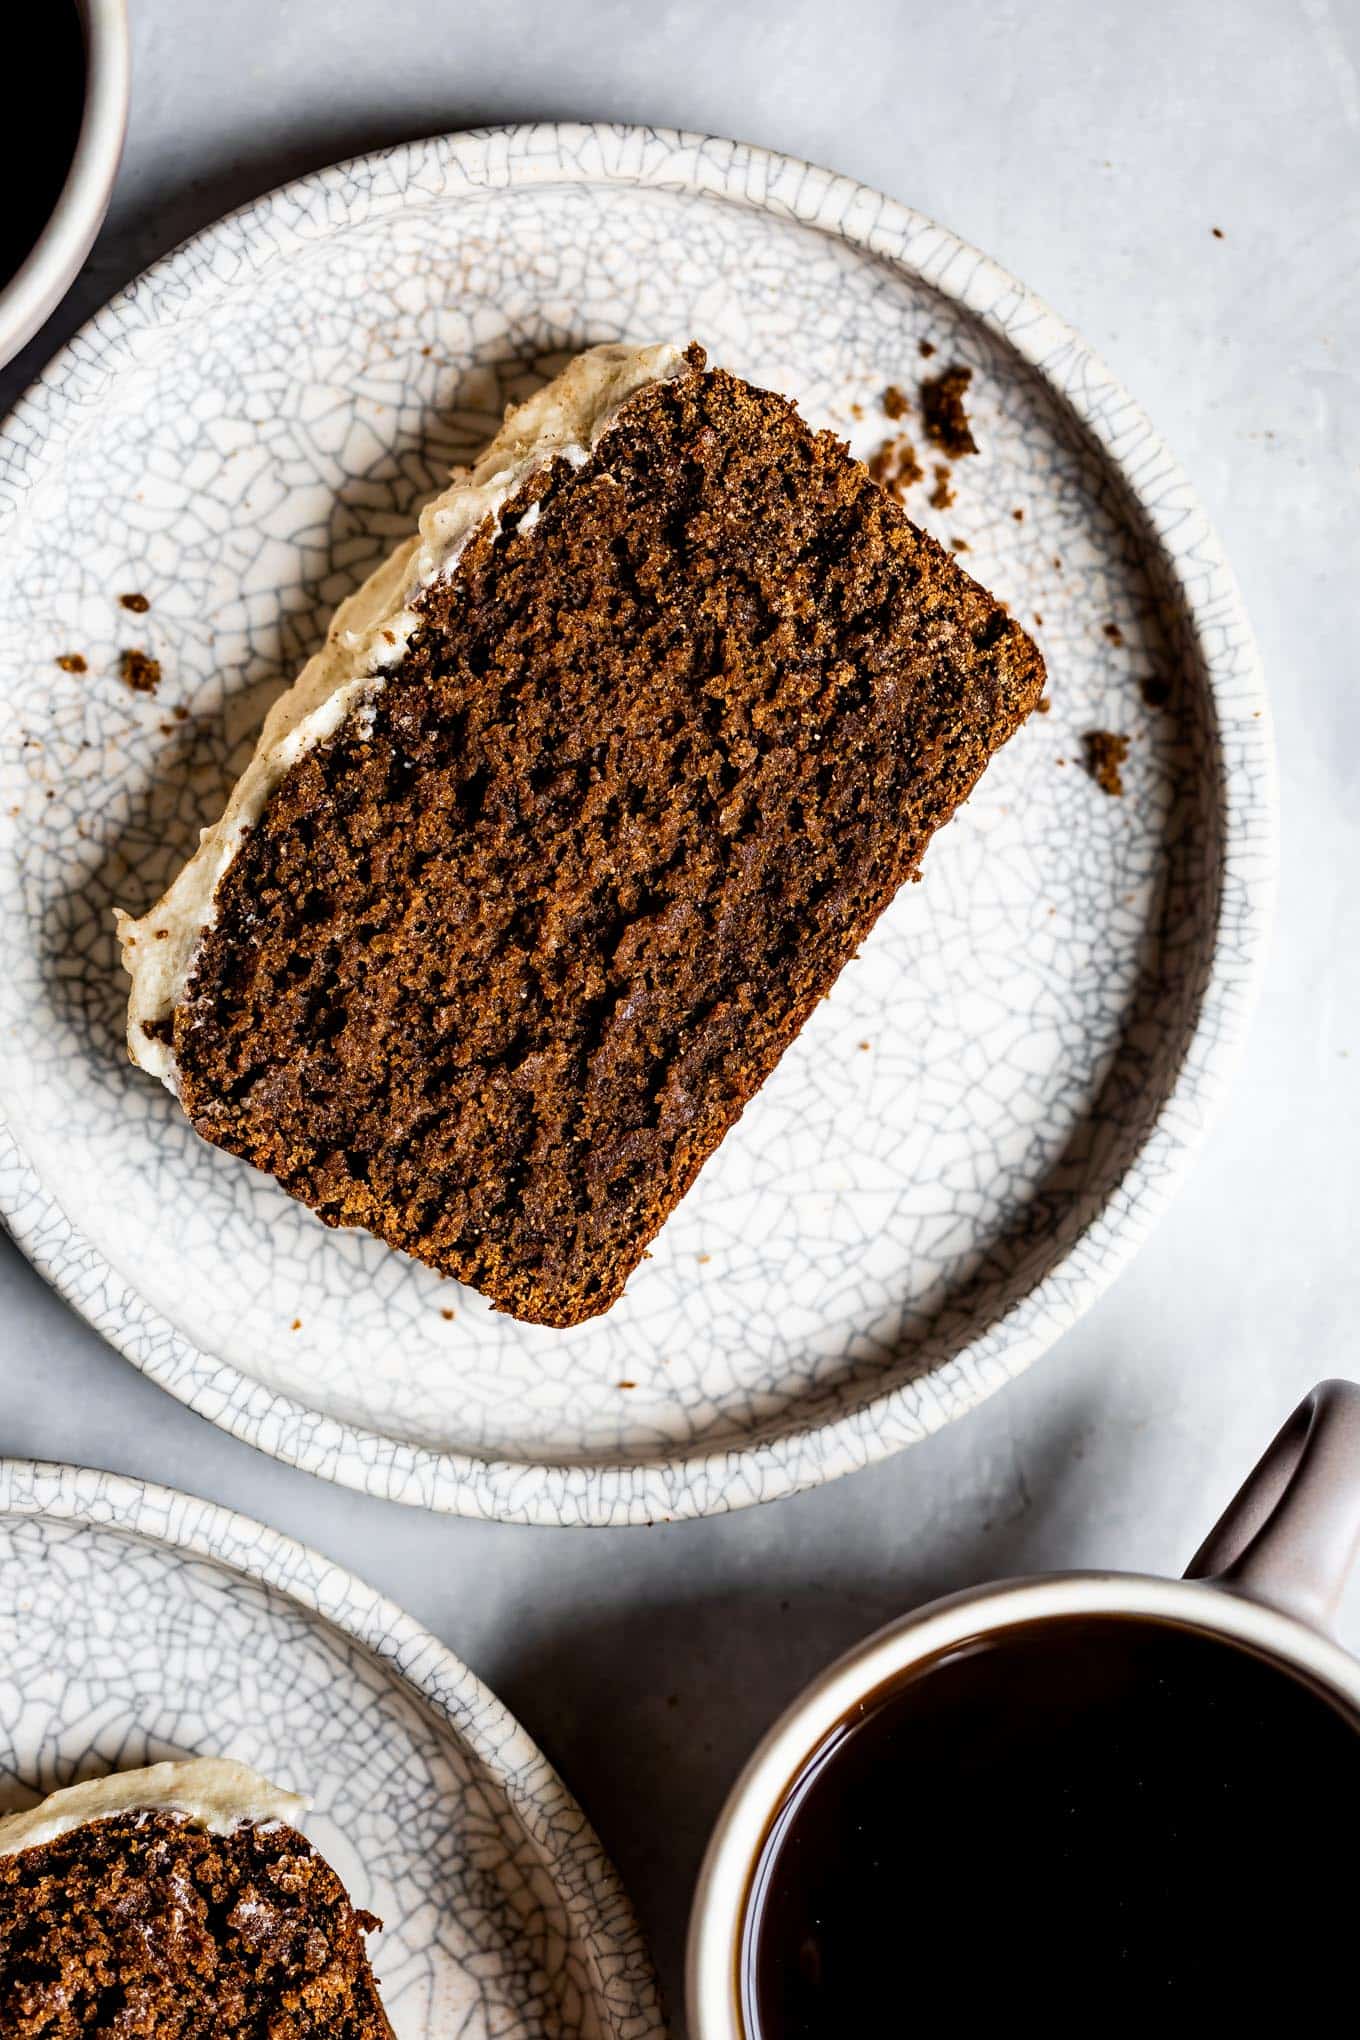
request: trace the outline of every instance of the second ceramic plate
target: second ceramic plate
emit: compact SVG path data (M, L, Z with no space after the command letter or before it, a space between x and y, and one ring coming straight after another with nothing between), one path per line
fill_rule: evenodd
M385 1921L369 1949L398 2040L665 2040L654 1983L628 1904L582 1813L524 1731L462 1664L394 1605L314 1552L244 1517L182 1494L100 1472L0 1460L0 1812L83 1777L184 1755L232 1756L314 1801L304 1826L354 1898Z
M0 1157L0 1202L25 1249L101 1330L168 1389L242 1437L320 1474L435 1507L541 1522L625 1522L729 1508L815 1482L892 1450L966 1409L1043 1349L1115 1274L1145 1232L1217 1097L1255 980L1272 880L1274 787L1252 645L1233 586L1194 498L1144 417L1071 332L986 259L904 208L831 175L739 146L639 130L552 128L437 139L319 173L223 221L154 269L65 349L11 421L0 463L6 570L0 601L0 894L9 933L0 1001L0 1090L11 1141ZM889 432L880 396L942 363L966 363L980 452L908 504L1035 631L1050 664L1052 700L997 761L688 1197L613 1312L567 1333L520 1326L365 1237L330 1234L265 1178L197 1141L167 1095L125 1063L112 906L145 910L220 806L268 702L318 643L331 608L411 524L422 497L492 432L502 412L584 343L688 336L869 451ZM1129 736L1125 797L1109 798L1081 767L1089 730ZM157 692L132 693L118 675L128 648L160 661Z

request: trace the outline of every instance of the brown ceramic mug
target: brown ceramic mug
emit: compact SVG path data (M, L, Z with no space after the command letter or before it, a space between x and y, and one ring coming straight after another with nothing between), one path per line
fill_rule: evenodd
M1291 1417L1198 1551L1182 1580L1097 1572L1059 1574L988 1585L933 1603L878 1632L823 1673L772 1728L747 1765L721 1814L700 1874L691 1921L687 1989L691 2040L784 2040L787 2033L851 2030L839 2019L766 2018L752 1983L771 1861L809 1779L828 1776L827 1756L891 1694L907 1694L922 1677L991 1649L1014 1650L1018 1638L1048 1638L1078 1622L1194 1639L1208 1663L1247 1658L1268 1689L1292 1692L1326 1718L1335 1776L1318 1776L1317 1745L1268 1751L1291 1791L1293 1778L1344 1826L1360 1774L1360 1664L1331 1633L1334 1614L1360 1544L1360 1385L1332 1380L1313 1390ZM931 1963L928 1896L901 1912L903 2012L921 2016L917 1979ZM1254 1836L1249 1819L1232 1860L1212 1864L1204 1884L1236 1887L1311 1872L1316 1863L1252 1862ZM1270 1991L1272 1960L1267 1934L1233 1953L1232 1989ZM975 1877L1035 1874L1021 1833L1004 1874L979 1857ZM964 1975L953 2003L969 2008L969 1978ZM1057 1919L1053 1958L1063 1961L1063 1921ZM915 1890L929 1894L929 1867L923 1864ZM985 1959L987 1933L978 1920L979 1959ZM933 1760L927 1740L919 1761Z

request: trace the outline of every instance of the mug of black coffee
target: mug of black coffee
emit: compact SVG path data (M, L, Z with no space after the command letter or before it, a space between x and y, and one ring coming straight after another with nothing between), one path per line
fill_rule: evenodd
M1293 2030L1320 2030L1308 2010L1354 2001L1360 1782L1360 1667L1329 1626L1360 1540L1360 1386L1334 1380L1313 1391L1286 1425L1179 1581L1113 1573L1074 1573L998 1583L938 1601L879 1632L829 1669L775 1725L745 1769L720 1817L700 1875L689 1937L690 2040L877 2040L947 2021L969 2033L1001 2033L1019 2020L1059 2033L1117 2031L1152 2012L1254 2013L1287 2000Z
M0 157L7 173L0 217L0 367L36 332L68 290L84 262L107 211L122 150L129 100L129 31L126 0L12 0L4 16L4 53L11 100Z

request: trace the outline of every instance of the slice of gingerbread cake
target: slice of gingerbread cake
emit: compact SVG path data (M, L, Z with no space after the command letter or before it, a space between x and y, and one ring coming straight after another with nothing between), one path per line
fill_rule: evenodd
M73 2040L82 2035L165 2040L394 2040L370 1968L364 1940L381 1922L351 1905L338 1877L293 1826L305 1805L240 1764L199 1758L114 1774L57 1791L28 1811L0 1818L0 2031L7 2040Z
M330 1225L358 1226L483 1292L515 1317L563 1327L610 1307L650 1241L984 768L1041 697L1044 663L1022 628L883 492L835 436L811 430L788 400L708 365L698 346L592 349L510 417L484 457L426 509L417 534L338 612L326 645L275 707L224 815L161 902L138 921L121 915L132 1059L170 1084L200 1135L267 1171Z

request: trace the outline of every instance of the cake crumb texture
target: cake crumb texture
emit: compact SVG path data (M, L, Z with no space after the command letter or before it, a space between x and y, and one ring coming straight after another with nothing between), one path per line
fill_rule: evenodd
M370 1914L353 1908L335 1874L298 1833L280 1823L212 1835L173 1814L123 1815L85 1824L56 1840L0 1858L0 2035L5 2040L114 2040L393 2040L368 1964L363 1937L381 1924Z
M636 395L583 468L556 463L507 504L499 540L483 526L457 570L421 596L422 627L366 711L293 765L228 869L173 1034L183 1103L200 1134L268 1170L330 1224L364 1227L528 1320L566 1326L610 1306L663 1222L988 762L1040 697L1044 664L1030 640L930 537L914 528L835 436L812 433L785 399L703 366L694 349L688 372Z

